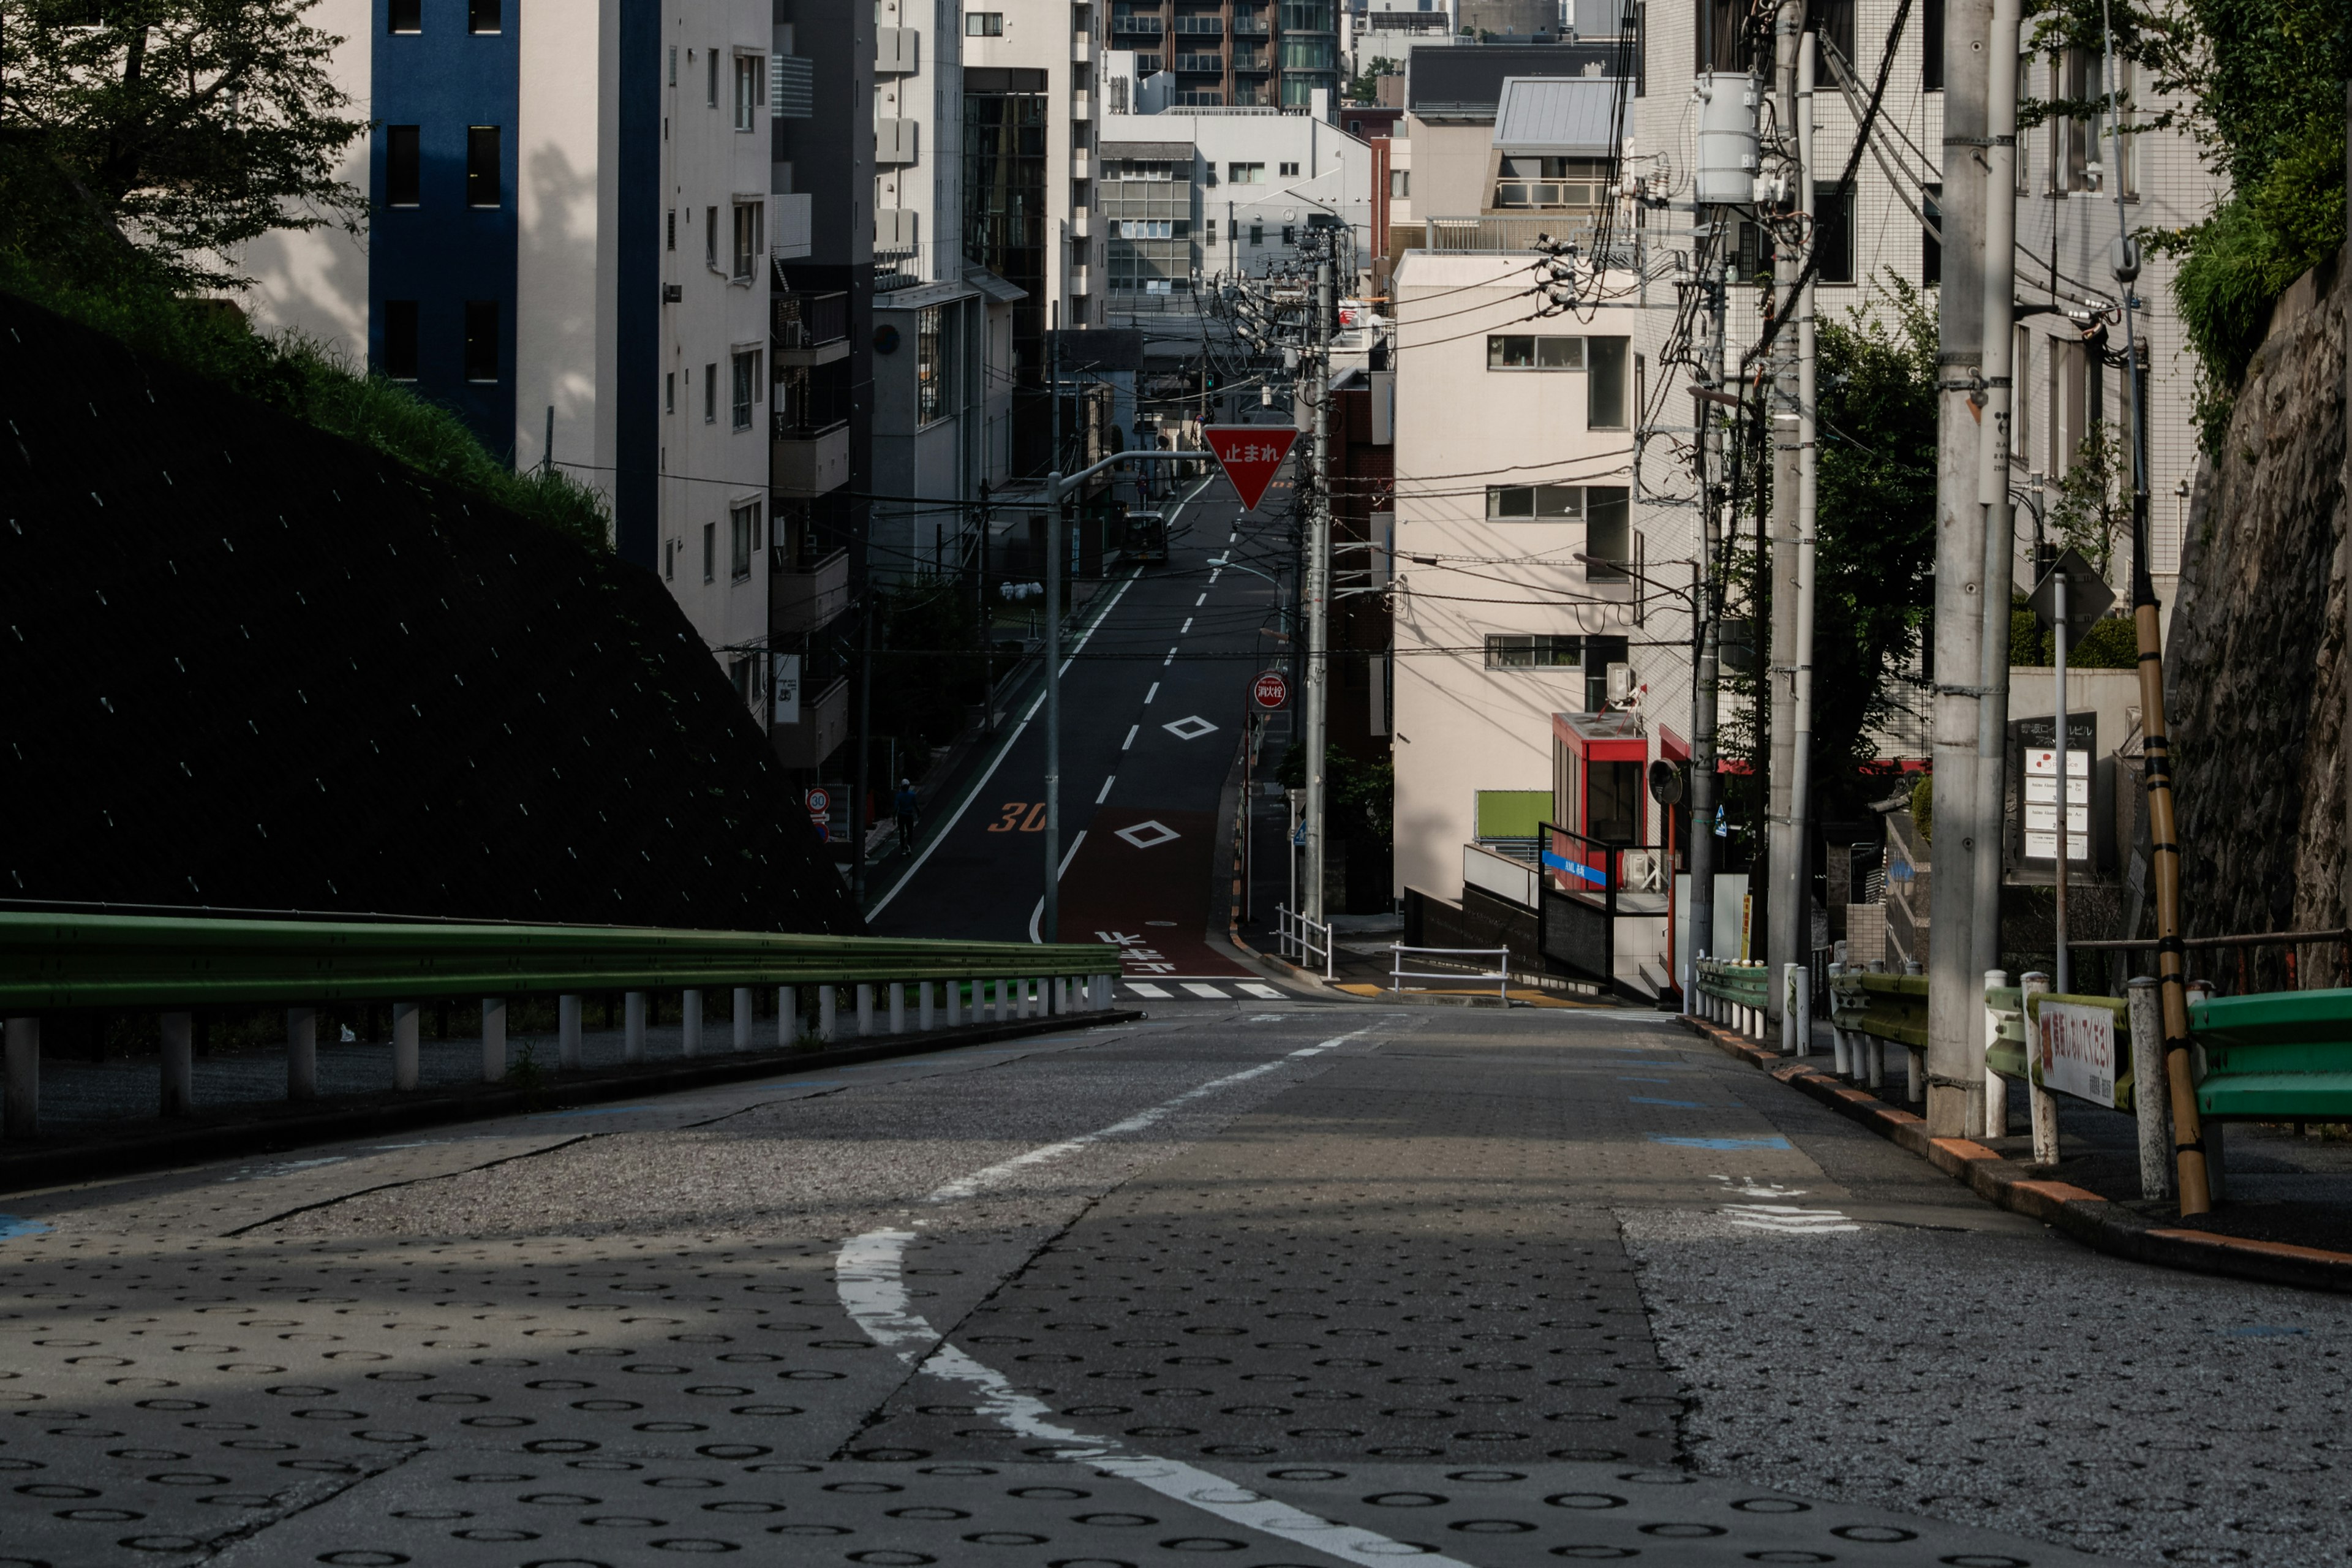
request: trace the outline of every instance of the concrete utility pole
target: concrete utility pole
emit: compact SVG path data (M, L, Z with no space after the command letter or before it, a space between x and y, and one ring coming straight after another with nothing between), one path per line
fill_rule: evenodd
M2006 808L2005 770L2009 703L2010 610L2014 569L2013 513L2009 499L2015 268L2015 168L2021 0L1993 0L1989 37L1981 365L1985 384L1982 423L1979 431L1978 498L1984 513L1983 592L1976 785L1983 826L1973 872L1969 969L1980 975L2001 968L2000 918ZM1985 1127L2006 1133L2007 1107L1987 1104ZM2068 988L2063 950L2056 966L2059 991ZM2064 744L2062 691L2059 744ZM2062 834L2064 788L2062 771Z
M1963 1136L1983 1123L1983 972L1974 952L1977 853L1999 854L1981 816L1977 770L1984 616L1984 515L1979 501L1977 395L1983 353L1987 124L1991 0L1946 0L1945 120L1941 223L1947 265L1939 289L1938 422L1933 720L1934 812L1928 973L1930 984L1926 1116L1931 1136Z
M1771 422L1774 455L1769 571L1772 592L1768 684L1769 692L1766 922L1768 1016L1778 1023L1782 1010L1779 976L1800 957L1796 900L1801 857L1791 813L1795 741L1794 679L1801 656L1797 638L1799 500L1796 349L1794 334L1783 331L1774 340ZM1776 15L1773 116L1779 156L1772 165L1789 176L1797 151L1791 132L1798 121L1796 68L1801 6L1784 1ZM1781 237L1776 243L1772 298L1776 311L1791 311L1802 254L1797 246Z
M1330 510L1328 488L1328 414L1329 403L1329 333L1335 308L1333 262L1329 254L1328 230L1323 230L1325 253L1318 264L1313 304L1311 370L1306 369L1311 402L1311 440L1308 475L1298 491L1308 510L1307 559L1304 587L1307 607L1305 804L1308 885L1305 891L1304 915L1318 923L1326 921L1325 896L1327 843L1325 755L1328 721L1328 610L1330 563Z
M1688 949L1693 957L1723 957L1714 951L1717 736L1720 619L1714 582L1721 550L1719 500L1726 479L1722 423L1708 397L1694 399L1702 435L1700 447L1701 560L1692 603L1698 645L1695 663L1692 751L1689 931ZM1732 263L1722 240L1731 232L1727 210L1717 206L1711 221L1719 227L1716 244L1718 261L1711 285L1712 321L1706 392L1723 395L1728 277ZM1695 963L1691 973L1682 976L1685 1012L1697 1011Z
M1815 283L1809 275L1796 303L1796 426L1798 466L1793 668L1791 685L1791 749L1789 836L1794 856L1780 878L1787 885L1794 962L1808 963L1811 951L1811 860L1812 818L1813 669L1817 537L1818 446L1817 442ZM1798 39L1797 88L1798 207L1807 217L1808 252L1813 246L1820 216L1814 194L1814 95L1817 37L1809 31Z

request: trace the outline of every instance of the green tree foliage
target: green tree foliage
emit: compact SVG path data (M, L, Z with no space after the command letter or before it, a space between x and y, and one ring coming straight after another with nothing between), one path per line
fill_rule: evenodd
M1350 842L1366 838L1393 843L1394 767L1388 758L1367 763L1327 744L1325 774L1326 804L1331 817L1333 838ZM1292 742L1277 765L1275 777L1287 789L1304 787L1306 750L1302 742Z
M268 231L337 224L360 233L368 208L365 195L338 176L342 152L367 126L327 74L331 50L341 41L308 24L310 0L0 0L0 242L38 253L90 255L111 247L137 249L179 286L237 284L236 249Z
M2095 422L2083 437L2064 475L2058 480L2055 499L2049 511L2045 525L2061 547L2074 549L2105 578L2110 574L2118 542L2128 534L2131 516L2130 453L2122 430L2108 421Z
M1402 75L1402 68L1399 62L1383 56L1375 58L1349 82L1346 90L1346 100L1354 104L1370 106L1378 101L1378 79L1385 75Z
M2127 617L2109 616L2099 620L2068 646L2069 669L2100 668L2136 669L2139 662L2136 624ZM2012 601L2011 622L2011 663L2012 667L2050 667L2055 662L2055 636L2042 625L2022 600Z

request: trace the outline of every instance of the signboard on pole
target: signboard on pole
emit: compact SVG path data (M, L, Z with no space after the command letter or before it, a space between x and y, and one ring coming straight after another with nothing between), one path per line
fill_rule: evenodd
M805 792L804 805L821 843L829 841L831 799L829 791L822 787L812 787Z
M2115 1101L2116 1043L2115 1013L2105 1007L2055 1003L2045 1000L2039 1005L2034 1076L2042 1087L2112 1109Z
M798 725L801 721L802 656L797 654L772 654L771 692L772 696L772 725Z
M1286 705L1288 691L1286 677L1279 670L1267 670L1257 676L1253 682L1251 691L1253 704L1260 710L1270 711L1281 709Z
M1293 426L1269 425L1203 426L1202 435L1234 489L1244 510L1255 510L1299 432Z

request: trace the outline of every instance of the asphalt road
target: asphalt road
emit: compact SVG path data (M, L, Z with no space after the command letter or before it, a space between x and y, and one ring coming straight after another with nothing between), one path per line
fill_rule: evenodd
M1112 582L1083 617L1062 683L1062 893L1058 941L1113 942L1123 949L1129 978L1181 996L1182 984L1214 977L1219 995L1242 995L1231 982L1244 972L1204 943L1214 879L1228 857L1214 833L1221 793L1239 746L1249 685L1282 645L1258 634L1277 622L1278 594L1264 577L1207 564L1228 550L1264 571L1278 571L1282 554L1273 518L1290 493L1285 479L1256 513L1244 514L1221 475L1181 511L1168 564ZM1013 709L1008 739L933 811L914 859L879 868L870 924L877 934L1034 941L1055 935L1039 930L1044 879L1045 718L1040 693L1031 692Z
M1283 1002L565 1113L16 1196L0 1235L0 1562L64 1564L615 1565L739 1552L788 1563L1376 1565L1402 1557L1481 1568L1633 1556L1662 1563L1838 1563L2026 1568L2091 1560L2283 1564L2341 1561L2352 1541L2335 1478L2352 1301L2135 1268L1989 1207L1889 1145L1652 1016Z

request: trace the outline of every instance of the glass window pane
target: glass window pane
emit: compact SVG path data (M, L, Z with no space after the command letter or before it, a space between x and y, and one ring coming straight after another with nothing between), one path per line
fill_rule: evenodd
M1597 429L1620 429L1627 427L1627 374L1631 339L1621 337L1594 337L1587 340L1588 380L1588 427Z
M1629 489L1623 487L1590 487L1587 496L1587 544L1585 552L1598 561L1622 563L1630 560L1631 552ZM1622 567L1587 563L1587 576L1590 581L1622 581L1627 575Z
M1582 515L1582 491L1580 487L1559 485L1546 485L1535 488L1536 503L1533 515L1545 518L1572 519Z
M1544 369L1580 370L1584 369L1584 341L1578 337L1546 337L1538 340L1538 366Z

